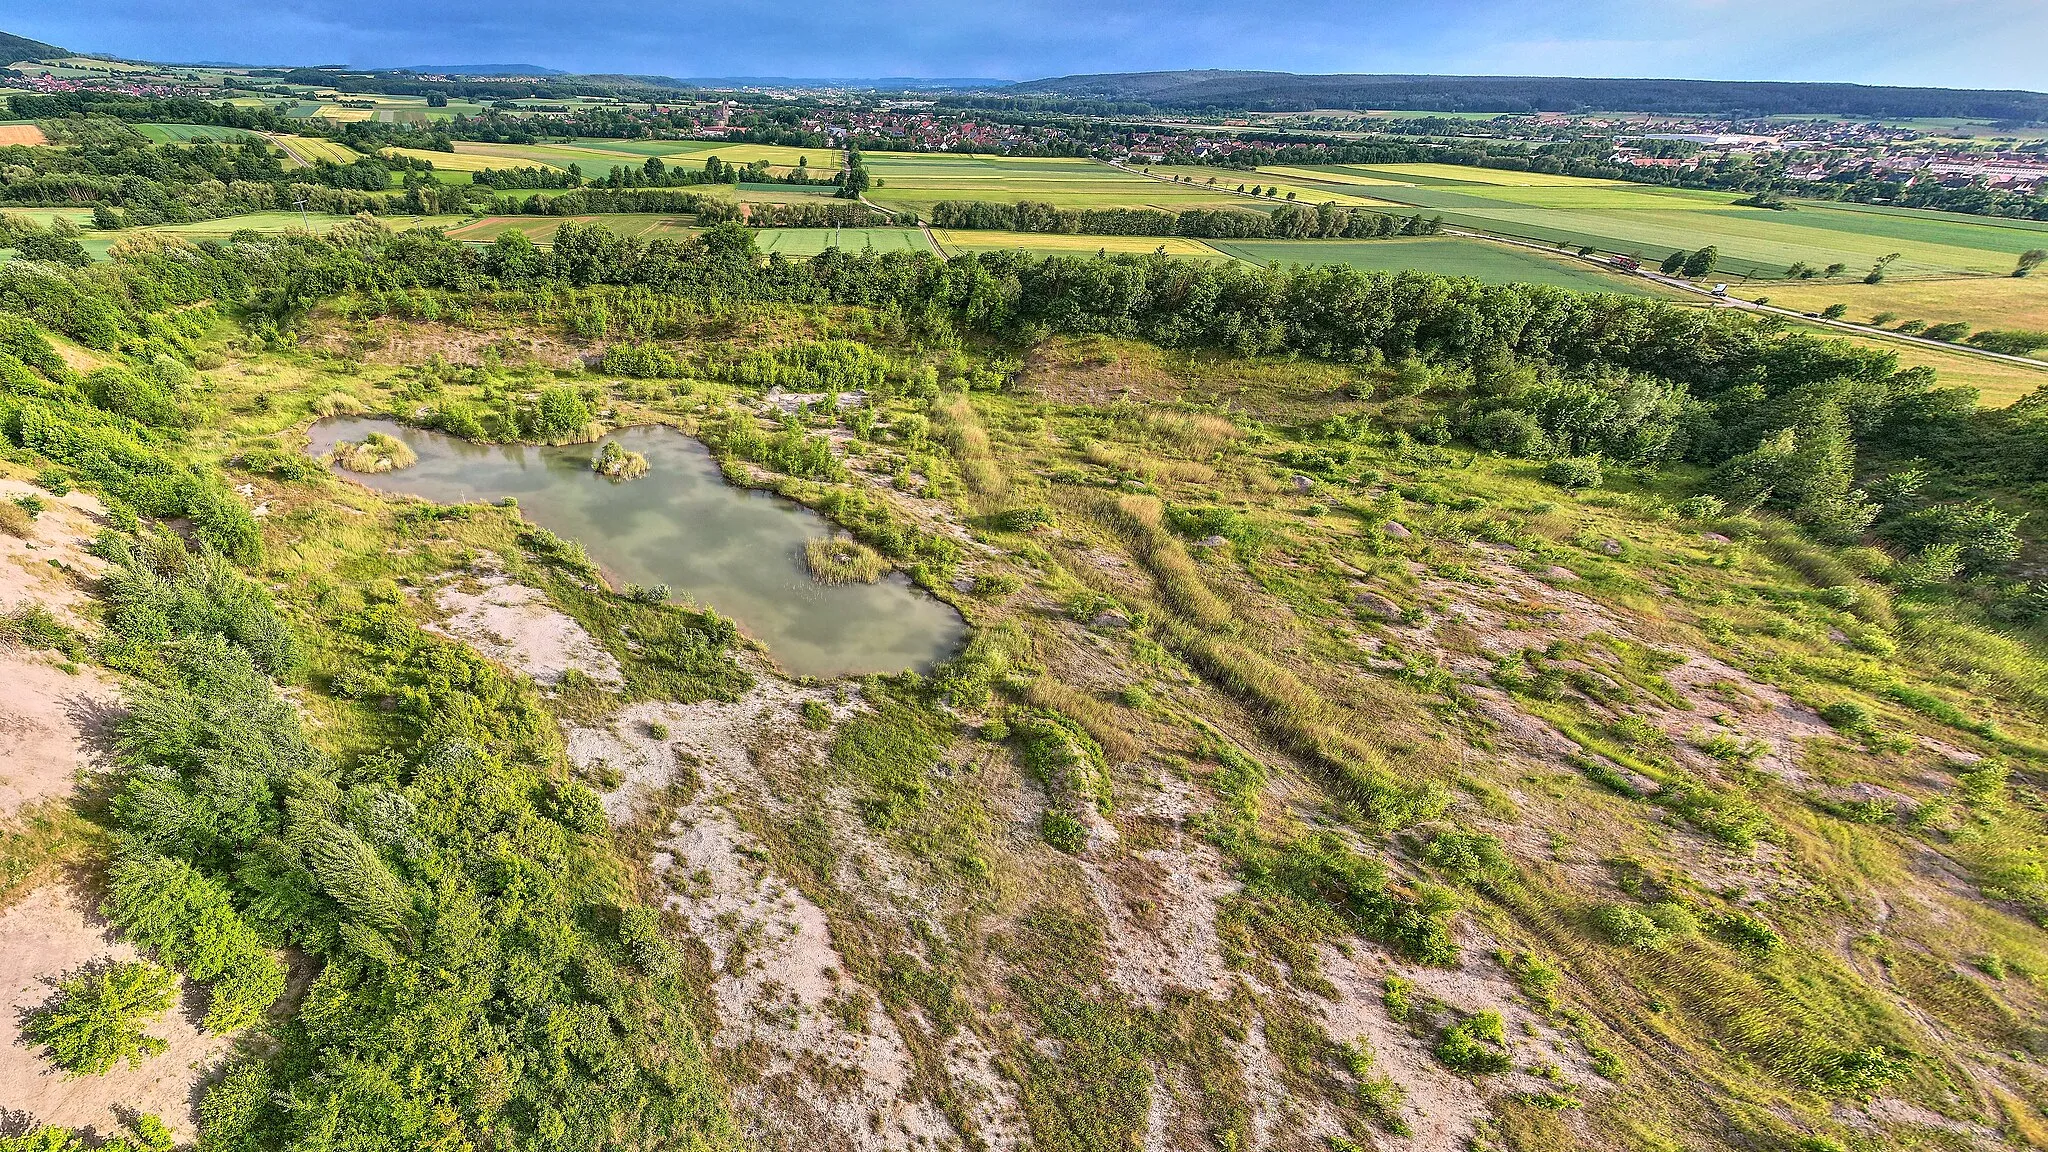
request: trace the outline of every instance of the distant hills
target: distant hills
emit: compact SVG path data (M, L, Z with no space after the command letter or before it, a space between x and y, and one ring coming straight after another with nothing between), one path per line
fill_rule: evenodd
M1040 95L1128 102L1194 110L1297 111L1321 108L1469 112L1570 112L1626 110L1676 114L1839 115L1876 118L1959 117L2017 121L2048 121L2048 93L1887 87L1833 83L1751 82L1702 80L1400 75L1311 75L1258 71L1190 70L1065 76L1024 82L1003 88L1005 95Z
M404 72L427 75L474 76L485 77L528 76L562 76L571 74L562 70L526 64L491 64L445 65L437 64L382 67L365 70L384 72Z
M38 60L64 57L71 54L65 49L28 38L0 32L0 66L26 60Z

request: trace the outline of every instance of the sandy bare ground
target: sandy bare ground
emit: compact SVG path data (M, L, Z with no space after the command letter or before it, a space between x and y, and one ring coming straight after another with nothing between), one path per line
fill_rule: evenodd
M448 615L441 621L424 627L469 643L487 657L516 670L545 685L559 682L566 671L574 670L602 683L615 684L623 680L619 664L574 619L552 607L541 592L498 576L483 577L474 588L445 587L432 594L436 607Z
M70 794L78 772L100 767L97 751L103 729L118 707L115 688L89 668L70 675L43 655L0 647L0 820L38 800Z
M768 867L766 847L745 830L738 814L770 803L768 785L751 757L763 732L808 737L796 714L805 699L823 700L841 717L857 706L834 702L830 692L800 689L764 676L755 689L736 703L637 704L614 716L606 727L570 731L568 755L584 771L610 768L624 780L605 800L615 820L628 817L636 799L669 786L685 759L702 783L688 801L673 810L653 866L671 891L667 903L712 957L712 994L718 1019L712 1045L747 1069L732 1093L738 1114L749 1117L750 1137L762 1148L870 1150L960 1146L959 1136L939 1111L918 1096L910 1052L894 1021L875 1004L874 993L849 976L824 911ZM972 1074L989 1069L986 1053L966 1052L961 1066L977 1111L989 1113L984 1131L1013 1131L996 1077Z
M103 523L104 509L89 493L73 492L59 498L18 479L0 477L0 501L33 495L46 505L26 540L0 532L0 611L28 600L39 602L70 624L79 623L79 609L88 599L79 582L98 578L105 564L85 550Z
M201 1034L177 1007L146 1030L169 1044L166 1051L134 1067L123 1064L100 1076L68 1079L20 1036L21 1013L46 1003L54 993L49 981L98 959L135 959L135 949L112 938L87 901L69 884L58 883L38 889L0 915L0 1112L9 1121L41 1122L109 1134L118 1128L117 1108L159 1115L183 1140L194 1137L193 1103L197 1088L230 1047L230 1038Z

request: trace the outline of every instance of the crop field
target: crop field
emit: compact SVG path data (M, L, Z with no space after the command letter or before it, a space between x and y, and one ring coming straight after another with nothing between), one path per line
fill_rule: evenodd
M0 124L0 146L9 145L40 145L48 142L40 127L31 122L20 121Z
M490 242L509 232L522 232L537 244L547 247L563 223L571 221L584 224L597 222L622 235L643 239L662 237L681 239L696 233L692 217L663 214L609 214L568 217L536 216L489 216L448 227L446 234L453 239L474 242Z
M809 160L809 166L828 173L837 171L841 156L831 149L802 149L770 145L732 144L704 141L624 141L590 140L569 144L554 143L525 145L457 141L454 156L482 158L472 168L451 162L445 166L473 172L481 168L541 165L564 169L573 162L588 176L601 176L612 167L641 164L650 156L659 156L667 163L699 164L713 154L731 164L745 164L763 160L775 167L795 167L800 159ZM429 157L450 155L445 153L422 153Z
M1975 329L2021 329L2048 332L2048 277L2038 273L2027 278L1997 277L1908 279L1889 279L1878 285L1866 285L1856 278L1783 282L1757 286L1745 296L1766 296L1771 303L1814 313L1837 303L1848 307L1843 319L1864 324L1885 313L1894 314L1887 327L1915 319L1930 325L1962 321Z
M1217 240L1208 242L1219 251L1258 265L1340 264L1368 271L1417 271L1471 278L1491 283L1528 283L1549 285L1578 291L1654 295L1659 291L1647 282L1603 272L1582 262L1497 243L1454 237L1377 240Z
M2048 244L2048 223L1801 200L1789 211L1734 207L1735 194L1439 165L1377 165L1276 169L1273 173L1317 191L1365 196L1404 209L1440 214L1452 226L1634 255L1654 263L1673 250L1717 246L1723 271L1731 277L1781 277L1794 262L1817 268L1840 262L1859 277L1879 258L1895 251L1894 276L2008 272L2019 253Z
M1177 237L1103 236L937 229L933 233L942 249L949 254L972 252L1013 251L1039 255L1078 255L1163 252L1170 256L1200 259L1234 259L1203 240Z
M1089 159L1028 158L954 154L867 153L863 160L876 182L868 198L888 207L925 211L942 200L1037 201L1065 208L1104 208L1155 206L1171 209L1241 203L1244 199L1199 184L1173 185ZM1245 175L1232 174L1233 184Z
M776 229L761 229L756 236L761 251L795 257L815 256L834 246L848 252L870 251L881 252L922 252L936 254L923 230L915 228L804 228Z
M210 125L144 123L131 125L137 132L157 144L186 143L201 140L221 141L247 139L257 134L244 130Z
M284 211L254 213L211 220L155 226L148 231L187 236L220 236L246 230L260 232L284 232L306 230L324 232L353 219L353 217L312 214L303 217L297 212ZM463 222L467 217L451 215L435 216L381 216L376 219L392 232L429 227L447 227Z
M349 164L360 158L360 154L343 144L322 138L301 136L278 136L270 138L272 142L285 150L289 155L303 163L309 164L325 159L338 164Z
M1348 207L1361 207L1385 210L1386 205L1371 198L1370 192L1347 192L1332 190L1328 184L1271 178L1283 170L1275 169L1267 173L1255 173L1235 170L1219 175L1216 168L1157 165L1148 169L1152 174L1184 178L1184 188L1215 192L1228 201L1234 201L1246 207L1283 201L1291 196L1295 201L1306 204L1329 202ZM1254 200L1237 194L1238 189L1249 189L1256 186L1278 189L1275 195Z

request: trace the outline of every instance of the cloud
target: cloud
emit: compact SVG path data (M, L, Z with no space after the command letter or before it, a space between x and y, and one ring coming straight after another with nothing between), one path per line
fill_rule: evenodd
M1240 0L1014 0L1001 4L964 4L954 0L729 0L718 4L605 0L360 0L341 7L324 0L0 0L0 27L77 49L159 59L224 59L268 63L531 63L577 70L672 74L889 75L1032 77L1076 72L1215 67L1312 71L1674 76L1707 78L1828 80L1969 87L2044 87L2037 46L2048 40L2048 4L2038 0L1505 0L1302 0L1284 5L1249 5Z

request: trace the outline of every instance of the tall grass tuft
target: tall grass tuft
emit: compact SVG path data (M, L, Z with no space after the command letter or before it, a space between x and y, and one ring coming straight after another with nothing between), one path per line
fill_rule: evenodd
M350 471L366 474L380 474L408 468L417 463L418 457L414 450L402 441L385 433L372 432L360 443L338 442L333 449L333 458L340 467Z
M888 569L887 562L873 549L851 538L816 538L805 542L805 558L812 577L823 584L876 583Z
M1177 537L1165 526L1163 505L1154 497L1130 496L1105 502L1096 509L1096 516L1112 528L1153 576L1167 605L1182 618L1205 629L1217 629L1235 620L1231 608L1209 586Z
M1007 496L1010 488L1009 478L994 459L988 435L970 401L965 396L956 395L934 403L931 413L948 448L959 465L962 476L975 493L997 501Z

